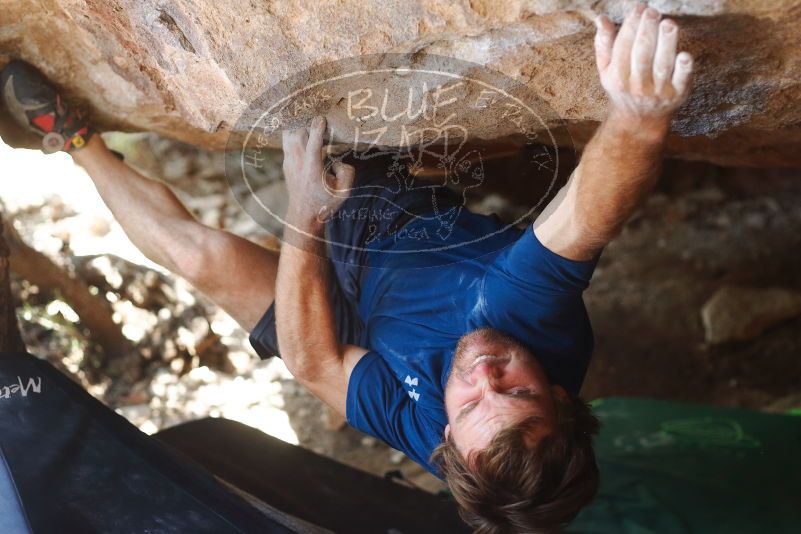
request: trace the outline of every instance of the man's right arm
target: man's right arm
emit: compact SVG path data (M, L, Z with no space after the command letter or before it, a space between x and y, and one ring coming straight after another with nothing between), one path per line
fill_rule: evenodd
M533 224L536 237L550 250L570 260L588 260L594 258L610 240L618 234L623 225L654 185L660 171L663 148L673 114L688 97L693 60L687 52L676 53L678 28L673 21L663 20L660 24L658 11L639 5L628 15L616 38L614 27L608 18L601 16L597 19L596 54L601 81L611 101L609 114L585 149L580 162L567 184Z
M296 379L320 399L345 416L350 374L367 349L340 343L337 337L328 286L330 267L323 242L324 226L317 214L326 209L335 210L344 198L330 194L326 184L342 191L349 190L353 180L353 167L343 165L336 169L336 175L327 175L323 169L321 151L326 122L319 116L307 133L306 129L283 132L284 169L289 197L286 219L285 242L280 255L276 286L276 323L279 348L286 366Z

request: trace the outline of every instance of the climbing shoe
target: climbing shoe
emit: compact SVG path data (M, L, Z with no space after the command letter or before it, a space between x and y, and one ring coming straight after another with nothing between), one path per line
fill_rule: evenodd
M70 108L43 74L31 65L22 61L15 60L7 64L0 74L0 88L6 107L17 122L42 138L42 149L46 154L61 151L71 152L81 148L87 143L94 131L88 121L78 110Z

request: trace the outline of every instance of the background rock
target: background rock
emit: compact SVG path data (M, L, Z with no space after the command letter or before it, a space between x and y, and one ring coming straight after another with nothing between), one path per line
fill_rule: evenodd
M228 133L245 107L268 87L312 65L357 55L390 52L445 55L485 65L521 81L542 97L569 124L573 143L581 147L604 114L605 99L595 71L592 44L594 16L604 11L618 21L633 2L625 0L475 0L449 3L438 0L384 1L353 0L262 2L179 0L167 3L156 0L6 0L0 15L0 62L16 56L32 62L65 87L67 93L91 110L97 123L106 129L149 130L208 148L223 149ZM677 19L683 28L682 45L697 58L697 88L675 123L669 153L687 159L700 159L728 165L801 165L801 34L797 30L801 17L801 0L700 0L695 2L656 0L649 4ZM18 145L24 142L0 119L4 139ZM561 133L560 144L571 138Z
M752 288L725 286L720 289L706 302L701 312L707 342L717 344L732 341L744 341L756 337L769 327L779 322L801 314L801 293L781 288Z

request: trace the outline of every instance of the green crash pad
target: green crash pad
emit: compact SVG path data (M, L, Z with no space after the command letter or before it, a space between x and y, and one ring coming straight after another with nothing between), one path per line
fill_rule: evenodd
M703 405L643 399L611 398L593 402L594 411L603 424L595 446L602 479L598 495L571 525L568 532L590 534L759 533L801 533L801 417L779 414L771 414Z

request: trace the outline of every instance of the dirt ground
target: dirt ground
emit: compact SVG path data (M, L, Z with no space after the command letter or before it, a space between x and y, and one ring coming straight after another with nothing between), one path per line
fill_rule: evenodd
M91 197L89 180L63 159L66 178L53 180L53 167L41 166L41 178L29 177L39 161L30 153L24 163L28 190L15 185L13 173L0 188L6 215L26 242L87 282L98 296L111 302L117 319L137 349L134 374L108 375L109 359L55 288L39 288L17 275L13 289L21 298L19 313L29 351L54 363L145 432L152 433L177 423L210 415L234 418L277 436L377 474L399 469L408 480L432 491L442 485L401 454L346 426L333 430L322 405L295 382L279 360L259 361L246 339L247 335L225 314L187 284L136 255L97 198L81 203L70 199L70 190L80 185L82 200ZM776 286L801 291L801 172L792 170L726 169L698 163L668 162L658 189L604 253L585 298L595 333L596 351L581 394L588 399L613 396L646 396L762 409L801 390L801 317L785 320L750 341L720 346L706 345L699 311L708 298L722 285ZM245 214L235 199L245 192L231 191L224 177L222 157L147 136L116 136L111 142L146 173L166 179L203 222L233 231L270 247L279 244ZM506 172L493 193L473 200L474 209L513 215L538 194L513 179L520 166L513 159L504 163ZM280 160L260 178L273 199L279 199ZM115 255L106 255L113 237Z
M801 390L801 317L781 322L751 340L719 346L706 345L699 309L720 286L731 285L801 289L801 172L713 168L715 167L670 164L658 191L605 252L585 298L595 331L596 350L582 393L589 398L612 396L645 396L760 409Z

